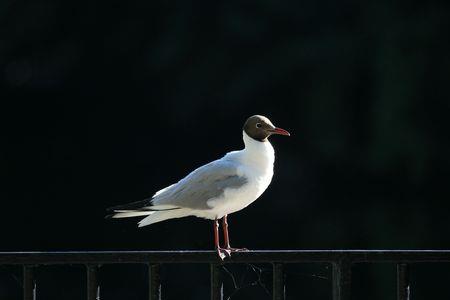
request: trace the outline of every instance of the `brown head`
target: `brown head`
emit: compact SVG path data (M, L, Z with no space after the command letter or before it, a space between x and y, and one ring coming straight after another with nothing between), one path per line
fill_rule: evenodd
M262 142L265 142L270 135L276 134L290 136L289 132L283 129L275 127L270 120L266 117L259 115L255 115L248 118L244 125L243 129L247 135L255 140Z

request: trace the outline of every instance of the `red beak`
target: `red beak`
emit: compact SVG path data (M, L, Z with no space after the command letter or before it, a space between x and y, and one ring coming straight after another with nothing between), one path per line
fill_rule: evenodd
M290 136L290 133L287 131L281 128L275 127L277 128L275 128L272 130L270 131L274 134L277 134L286 136Z

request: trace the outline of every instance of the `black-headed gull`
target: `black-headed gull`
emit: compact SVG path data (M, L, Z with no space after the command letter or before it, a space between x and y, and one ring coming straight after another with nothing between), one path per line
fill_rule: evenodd
M228 233L227 215L240 210L246 207L257 199L268 187L273 176L274 150L268 139L273 134L289 136L289 132L283 129L275 127L269 119L260 115L254 115L247 119L243 128L243 140L246 147L242 150L229 152L223 157L198 168L176 183L158 191L150 198L140 201L113 207L108 209L113 213L107 217L114 218L124 218L142 216L147 216L138 223L140 227L170 219L193 216L214 220L214 236L215 248L221 259L235 251L241 251L246 249L231 248ZM219 241L219 221L221 217L225 246L220 248Z

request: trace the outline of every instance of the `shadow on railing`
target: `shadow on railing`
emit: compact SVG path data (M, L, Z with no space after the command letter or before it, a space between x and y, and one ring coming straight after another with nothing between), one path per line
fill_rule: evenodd
M36 300L36 283L34 275L34 268L40 265L82 264L86 266L87 277L87 300L100 299L98 275L99 268L103 265L108 264L139 263L148 265L149 273L149 300L161 299L161 284L159 274L161 264L178 263L193 263L210 264L211 276L211 300L223 299L222 264L235 263L271 263L273 267L273 299L280 300L285 298L285 288L283 266L290 263L330 263L332 267L332 300L349 300L351 296L351 275L352 265L359 263L376 263L385 262L397 264L397 300L410 300L409 265L413 263L426 262L450 262L450 250L269 250L265 251L252 251L236 253L231 257L222 262L214 251L88 251L66 252L0 252L0 265L23 265L23 300Z

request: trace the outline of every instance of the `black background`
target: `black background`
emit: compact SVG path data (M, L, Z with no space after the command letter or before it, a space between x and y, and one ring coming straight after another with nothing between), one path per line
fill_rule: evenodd
M106 207L142 199L176 181L195 168L242 146L241 128L246 118L255 113L267 115L275 124L292 132L291 138L272 137L277 156L273 183L255 204L229 217L232 244L253 249L445 249L450 247L448 218L450 150L448 133L450 60L450 11L447 1L256 1L196 2L174 1L41 1L5 0L0 3L0 71L2 138L0 154L1 189L0 250L137 250L212 249L211 222L194 218L172 220L137 230L134 220L103 220ZM208 299L209 280L207 266L164 266L164 299ZM330 299L329 267L325 265L297 265L288 267L288 299ZM82 299L84 292L82 267L39 268L39 299ZM145 268L141 266L105 267L102 271L103 299L144 299ZM354 277L355 299L395 299L395 265L357 266ZM450 292L445 288L450 274L446 266L422 265L413 268L413 299L449 298ZM244 286L231 299L271 299L261 284L249 285L259 277L248 265L231 267L234 276L246 276ZM19 299L21 294L20 269L4 266L0 267L0 299ZM270 286L270 267L262 265L261 283ZM234 290L229 280L227 284L227 296Z

